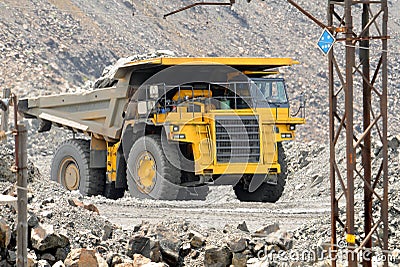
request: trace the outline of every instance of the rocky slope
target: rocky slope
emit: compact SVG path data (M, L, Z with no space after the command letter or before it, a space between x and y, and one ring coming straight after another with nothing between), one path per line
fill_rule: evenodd
M249 4L245 1L237 1L234 7L197 7L164 19L163 14L187 4L187 1L172 1L158 0L154 1L100 0L90 1L76 0L60 1L56 0L36 1L28 0L21 3L8 0L0 2L0 87L10 87L21 96L59 93L69 91L74 91L89 81L99 77L104 67L122 57L150 52L159 49L170 49L180 56L255 56L292 57L300 61L302 65L283 70L282 74L288 81L290 94L292 98L304 92L308 100L308 124L299 128L300 140L326 140L328 100L326 59L322 57L315 44L321 32L319 28L294 8L284 1L253 1ZM397 117L400 107L396 104L399 97L400 44L399 40L400 24L398 14L400 4L398 0L391 0L389 4L391 19L389 24L391 39L390 44L389 91L390 97L389 108L393 125L400 123ZM306 9L312 12L318 19L325 21L325 1L297 1ZM343 45L338 43L336 48L342 51ZM391 126L393 133L395 128Z

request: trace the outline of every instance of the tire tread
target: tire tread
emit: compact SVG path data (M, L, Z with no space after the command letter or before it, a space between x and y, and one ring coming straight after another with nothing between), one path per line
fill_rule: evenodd
M90 168L90 141L83 139L68 139L60 144L55 153L56 156L59 153L63 153L64 147L69 146L73 147L78 153L80 159L74 159L77 161L78 165L83 164L79 167L83 167L83 174L81 178L82 180L79 186L79 191L84 195L90 196L95 195L100 195L103 193L105 181L105 170L102 168L99 169L95 168ZM51 179L58 182L58 177L52 172ZM55 158L54 156L52 164L52 169L57 162L54 162ZM81 187L82 183L85 184L83 188Z

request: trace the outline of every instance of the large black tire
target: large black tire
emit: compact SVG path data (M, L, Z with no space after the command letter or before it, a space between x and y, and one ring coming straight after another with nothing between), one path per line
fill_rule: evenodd
M281 143L278 143L278 162L281 167L281 172L278 176L277 183L276 185L266 183L266 182L262 183L258 189L251 193L246 189L242 180L233 187L235 193L237 197L240 201L249 202L265 202L274 203L279 200L283 192L286 183L287 173L287 167L286 158L283 147L282 147Z
M132 197L143 199L153 198L151 199L174 200L178 199L181 172L178 167L179 159L179 155L177 150L177 146L169 145L166 140L163 144L160 137L156 135L150 135L148 136L143 136L136 141L131 148L127 163L127 182L129 191ZM152 166L150 173L149 177L142 178L139 173L142 165L144 161L151 162L148 166ZM151 182L151 186L146 183L149 179L150 176Z
M86 196L99 195L103 193L105 182L105 168L98 169L90 168L90 143L88 140L76 139L70 139L60 144L54 155L51 166L51 180L55 181L61 184L69 190L79 190L81 194Z

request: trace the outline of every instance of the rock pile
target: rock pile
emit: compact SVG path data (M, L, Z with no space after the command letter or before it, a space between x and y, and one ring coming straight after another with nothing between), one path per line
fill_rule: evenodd
M141 266L140 264L147 266L205 266L224 266L232 263L236 266L245 266L248 261L259 256L261 250L279 247L289 249L292 245L289 234L279 231L279 225L266 226L253 234L249 233L245 223L238 226L227 226L223 229L205 229L184 221L164 222L157 224L143 223L135 227L133 231L124 230L110 223L102 216L94 205L89 203L77 192L68 192L57 184L46 180L37 174L29 185L28 200L29 266L76 266L80 264L89 264L89 266ZM17 214L14 206L2 205L0 219L0 266L16 265L16 232ZM0 182L1 187L8 186L7 193L14 195L15 189L10 182Z
M125 230L107 221L90 201L97 198L83 198L79 193L66 191L57 184L35 175L29 189L29 231L30 235L29 260L42 266L73 266L78 262L96 262L97 266L134 266L139 263L150 264L147 266L177 266L181 265L192 266L223 266L231 264L238 266L264 266L267 259L264 255L273 255L278 252L288 252L311 247L316 244L324 245L330 238L329 218L322 218L305 225L292 234L279 230L279 224L272 224L250 233L245 223L237 226L228 225L222 229L210 229L182 221L165 221L158 223L142 223L131 230ZM328 198L329 189L328 168L320 164L327 164L328 151L326 147L316 143L301 144L300 143L286 144L287 152L294 151L298 154L287 153L289 170L288 185L282 200L291 202L306 199ZM391 137L389 158L390 198L389 218L391 235L391 249L397 248L396 240L400 239L399 224L400 204L398 176L400 172L399 149L399 137ZM2 206L0 229L1 263L15 264L16 224L16 213L12 206ZM5 182L2 174L0 184L10 195L15 190L10 182ZM375 144L374 156L379 160L380 144ZM10 166L12 157L9 150L3 156ZM311 166L321 166L317 170ZM0 171L9 170L8 166ZM362 229L358 230L362 235ZM11 177L9 172L6 176Z
M293 245L290 234L279 230L279 225L275 224L264 227L252 234L248 232L245 222L238 226L226 225L225 229L204 229L184 221L161 222L157 224L150 224L145 222L135 227L133 231L123 230L109 223L88 205L83 204L74 197L79 194L64 192L55 185L50 187L55 191L54 197L42 196L34 194L30 197L28 226L29 238L29 266L80 266L84 264L88 266L143 266L202 266L226 266L232 264L236 266L243 266L255 262L267 252L278 249L291 249ZM0 266L14 265L16 261L16 212L11 206L5 206L0 217ZM47 193L48 187L41 188Z

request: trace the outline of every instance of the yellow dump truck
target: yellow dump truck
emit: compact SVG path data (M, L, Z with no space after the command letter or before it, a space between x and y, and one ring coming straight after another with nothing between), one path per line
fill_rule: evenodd
M51 167L51 178L70 190L78 190L85 195L102 195L115 199L121 197L127 188L133 197L174 200L181 199L204 199L208 192L208 186L222 184L232 185L239 201L274 202L279 199L284 189L286 174L285 157L281 142L295 139L296 125L305 123L303 102L299 106L300 117L292 117L284 79L274 78L280 68L298 63L289 58L158 58L126 62L115 69L111 76L96 83L96 87L84 93L49 96L19 100L19 110L25 117L40 119L40 132L49 130L53 125L79 133L83 133L89 138L67 140L61 144L55 152Z

